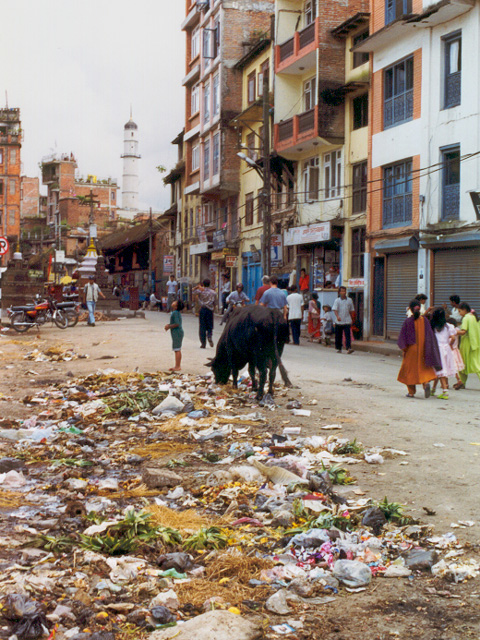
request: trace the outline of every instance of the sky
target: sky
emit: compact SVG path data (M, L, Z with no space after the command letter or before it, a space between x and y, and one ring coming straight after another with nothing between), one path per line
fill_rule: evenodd
M177 159L177 147L170 143L182 129L184 121L184 89L181 84L185 71L184 43L185 36L180 27L185 15L185 1L177 0L0 0L3 29L0 59L0 105L5 107L7 91L9 107L20 107L24 136L22 150L23 175L41 177L38 165L44 155L74 152L80 175L94 174L101 178L116 177L121 187L122 174L123 128L130 116L130 105L139 130L140 176L139 199L141 208L166 209L170 201L170 188L165 188L157 164L172 168Z

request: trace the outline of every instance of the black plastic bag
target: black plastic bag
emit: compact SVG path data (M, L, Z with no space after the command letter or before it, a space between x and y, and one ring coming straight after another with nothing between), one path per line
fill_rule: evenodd
M10 624L12 634L16 635L19 640L36 640L44 636L47 630L47 621L44 613L40 606L36 601L27 599L25 596L18 594L12 594L6 597L5 606L1 616Z

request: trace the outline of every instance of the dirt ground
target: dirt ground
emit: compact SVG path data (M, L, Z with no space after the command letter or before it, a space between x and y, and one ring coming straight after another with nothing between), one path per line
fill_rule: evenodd
M478 519L478 484L470 480L478 477L478 457L480 436L467 432L469 459L462 454L456 462L459 475L464 477L463 484L451 475L451 487L439 493L439 477L445 479L444 457L446 448L432 445L445 443L444 433L425 440L419 429L411 431L405 425L412 419L398 412L389 398L377 399L382 393L382 379L391 362L383 370L363 353L364 368L377 367L377 383L372 373L367 384L357 376L345 375L346 380L337 375L334 380L320 374L317 379L304 369L313 354L307 351L316 347L307 345L292 356L286 353L285 361L298 388L277 394L278 409L268 414L270 434L288 424L302 425L302 436L319 433L320 426L335 423L342 424L342 435L351 439L356 438L367 446L387 446L407 450L408 456L394 456L382 465L357 464L348 469L357 479L356 485L345 489L344 495L359 489L377 500L388 494L389 499L407 504L407 511L417 518L435 525L437 534L448 531L452 522ZM27 418L32 411L22 403L22 397L35 395L36 390L71 376L75 377L110 368L122 371L156 371L168 369L173 363L169 336L163 330L163 324L169 320L165 314L148 313L146 320L134 319L98 323L93 329L81 323L75 328L64 331L47 326L38 333L18 334L3 331L0 340L0 362L3 374L0 380L0 418ZM456 585L427 575L416 574L408 579L376 579L368 591L339 596L335 601L307 614L304 632L299 631L298 638L319 638L343 640L382 640L395 637L407 639L438 640L480 639L480 579ZM186 318L183 367L185 371L193 373L207 372L203 365L214 350L200 350L197 343L195 318ZM60 345L88 357L67 362L39 362L23 359L29 351ZM469 556L479 559L478 525L454 530ZM313 398L318 398L317 405L307 407L313 411L311 418L294 419L284 407L287 399L300 398L304 405ZM477 428L478 418L474 419L471 429ZM293 627L298 618L290 617ZM436 515L427 515L425 507ZM383 389L388 397L386 382ZM401 413L405 404L399 404Z

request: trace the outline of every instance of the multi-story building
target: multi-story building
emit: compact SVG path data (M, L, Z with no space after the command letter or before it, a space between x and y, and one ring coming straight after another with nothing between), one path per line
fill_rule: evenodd
M22 135L20 115L20 108L2 108L0 112L0 232L2 236L7 238L10 244L10 249L9 253L0 258L4 267L15 250L20 234L20 199L21 183L20 179L21 169L21 155Z
M335 295L333 291L323 291L330 268L340 269L344 282L350 271L350 237L344 231L348 216L346 200L351 190L345 186L345 172L351 171L352 159L364 153L363 149L348 149L349 156L346 160L345 136L354 125L345 127L345 119L350 117L350 107L345 107L346 95L353 90L356 97L366 90L362 86L352 83L357 74L353 69L353 61L346 60L344 32L348 40L362 28L355 17L368 7L366 0L333 1L326 3L315 0L276 0L275 93L275 118L274 141L275 152L289 163L282 168L289 174L286 197L292 205L289 227L284 233L284 250L290 265L296 268L297 278L303 267L310 275L310 286L320 291L321 303L330 303Z
M186 87L185 154L185 184L182 211L182 275L198 280L208 276L214 286L219 286L221 273L226 266L225 249L238 254L238 198L240 189L238 147L238 135L231 121L241 111L242 97L242 74L233 66L244 54L244 45L249 46L259 34L268 30L275 0L252 0L247 3L241 3L230 0L186 0L186 17L181 28L186 31L186 75L182 83Z
M480 88L478 56L467 56L467 51L476 51L480 32L480 6L472 0L433 2L423 0L405 0L395 3L373 0L371 9L370 36L353 47L356 53L369 53L372 57L369 199L367 233L368 271L371 277L368 328L370 335L392 338L397 336L405 316L405 307L418 291L429 295L429 304L439 305L448 302L449 295L456 294L477 308L480 303L480 241L478 197L480 177L480 131L478 109Z
M258 39L236 64L236 68L242 73L242 112L233 120L238 129L238 137L237 148L242 160L240 167L240 188L238 214L240 234L240 251L241 262L233 257L225 258L231 265L235 264L231 271L231 283L242 282L247 294L251 300L260 284L263 271L261 258L263 249L262 240L264 229L265 199L263 174L264 166L264 122L263 91L264 79L268 79L269 90L268 94L269 110L273 99L273 49L270 31L259 35ZM281 259L281 247L274 258L275 267L283 266ZM273 117L269 117L269 131L272 131Z
M116 220L118 186L116 180L110 178L106 179L99 179L93 175L89 175L85 178L76 176L77 163L73 154L62 154L44 157L41 164L43 184L47 185L48 192L47 199L47 224L53 231L56 238L58 248L64 248L68 257L77 258L86 250L90 232L89 225L91 210L89 202L91 192L93 192L93 221L96 226L98 238L111 232Z

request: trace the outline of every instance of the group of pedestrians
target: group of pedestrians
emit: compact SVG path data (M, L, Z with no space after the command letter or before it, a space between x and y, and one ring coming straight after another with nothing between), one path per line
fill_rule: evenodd
M477 374L480 379L480 326L476 312L465 302L460 302L459 296L451 296L450 301L452 306L450 310L444 305L440 307L427 307L427 297L423 293L411 301L407 309L407 317L402 327L397 345L403 350L403 360L397 380L407 386L407 398L415 398L416 385L422 384L426 399L432 395L445 400L449 398L449 378L456 377L456 382L452 387L457 390L464 389L469 374ZM436 394L439 383L441 389L440 394Z

